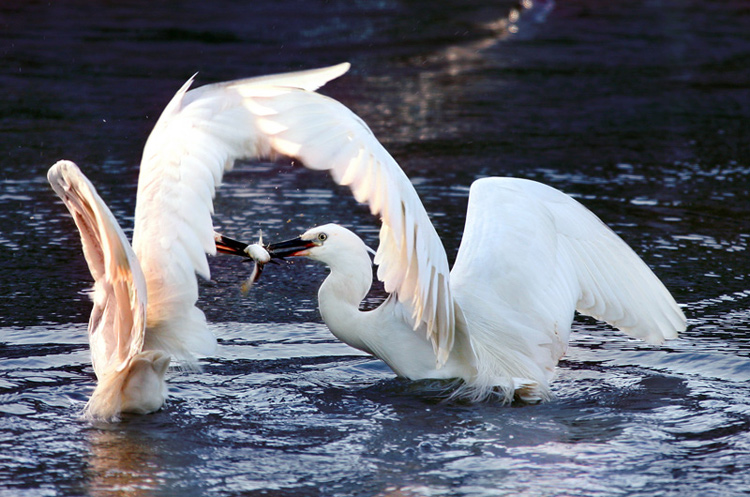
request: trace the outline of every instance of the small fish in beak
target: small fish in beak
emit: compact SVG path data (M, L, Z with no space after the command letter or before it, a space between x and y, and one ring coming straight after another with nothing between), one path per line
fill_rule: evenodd
M241 286L241 291L246 294L255 282L259 279L265 264L271 261L272 256L268 252L263 244L263 240L262 231L259 231L259 239L257 243L252 244L248 244L229 238L214 231L214 238L216 246L218 252L227 254L241 256L253 260L254 264L252 272L250 276Z

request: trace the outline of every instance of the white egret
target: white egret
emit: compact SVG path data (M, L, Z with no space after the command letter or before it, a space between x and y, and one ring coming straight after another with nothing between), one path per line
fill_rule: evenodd
M95 282L92 298L94 305L88 327L92 361L98 383L85 408L85 416L114 421L123 412L146 413L158 410L164 403L167 392L164 376L173 355L188 367L196 367L195 355L212 353L216 340L207 328L204 315L195 305L199 293L195 273L209 279L209 267L204 253L230 250L214 235L211 219L213 211L212 199L225 171L239 158L268 157L276 148L263 128L265 116L272 112L266 105L278 105L285 110L281 116L297 116L297 108L333 105L324 97L313 92L316 88L346 72L350 65L345 63L327 68L208 85L188 91L192 78L175 94L156 124L145 145L139 177L132 249L117 222L90 182L72 161L60 161L49 170L48 181L69 209L80 231L84 254ZM268 255L259 246L252 246L247 253L265 262Z
M318 291L319 307L324 322L339 340L382 359L397 375L411 379L463 379L463 385L454 394L476 401L496 393L506 402L516 397L529 402L550 399L549 384L558 362L566 351L575 311L601 319L635 337L657 345L685 330L685 316L661 282L628 245L584 206L558 190L530 180L495 177L477 180L471 186L464 233L451 273L424 272L422 265L433 257L444 257L444 250L435 237L419 246L418 231L433 233L429 226L418 225L399 251L379 251L374 262L399 262L397 271L383 265L378 273L391 293L384 303L369 312L359 309L372 284L372 265L365 242L349 230L333 223L314 228L295 239L266 246L272 257L303 256L325 263L331 270ZM412 304L415 291L422 285L431 290ZM436 337L434 329L447 322L447 334ZM447 288L429 285L432 281L447 282ZM434 315L432 323L423 316Z
M657 344L685 329L685 316L665 287L640 258L592 213L565 194L535 182L506 178L481 179L472 186L463 240L452 272L449 268L446 252L417 194L403 171L360 118L336 101L308 92L278 90L262 95L256 91L243 92L257 118L255 124L272 151L296 158L311 169L329 170L336 183L349 186L357 201L367 203L372 214L381 217L379 244L376 254L377 274L391 297L375 311L359 312L359 304L372 283L371 266L363 243L342 228L329 225L311 230L290 247L272 245L279 255L293 253L318 258L330 266L332 272L320 288L319 303L323 319L337 337L384 360L396 373L409 378L463 378L464 386L458 393L470 399L481 400L497 390L506 401L517 395L527 400L549 399L549 383L556 365L566 349L575 310L610 323L629 334ZM245 254L242 243L236 253Z

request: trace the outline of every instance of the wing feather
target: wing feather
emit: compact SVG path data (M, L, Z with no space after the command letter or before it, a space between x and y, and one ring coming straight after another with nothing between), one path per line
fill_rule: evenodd
M208 279L211 273L204 253L215 254L211 216L213 212L213 197L223 178L236 159L268 156L272 152L268 137L260 127L260 116L273 112L254 99L256 95L279 96L291 91L309 92L347 71L348 63L329 68L256 78L205 86L189 91L192 79L181 88L166 107L148 139L143 153L138 188L133 246L143 269L149 297L146 341L149 347L162 349L190 363L195 354L210 354L215 346L215 340L207 328L203 313L194 306L199 295L195 273Z
M537 362L549 372L565 350L574 310L607 322L632 336L654 343L660 343L685 329L685 316L663 284L629 246L585 207L561 192L533 181L510 178L485 178L472 184L464 235L451 276L454 293L468 321L482 319L486 324L472 328L472 339L482 342L480 349L499 355L510 353L502 348L527 347L526 355L538 357ZM523 330L525 335L514 336L514 330ZM537 334L528 333L529 329L538 330Z
M364 122L347 108L335 100L312 93L294 90L278 94L254 94L251 87L242 92L266 111L263 128L268 132L271 146L276 152L298 158L307 168L330 171L335 182L350 187L356 201L368 204L372 213L381 217L380 241L375 260L378 265L378 278L384 282L387 291L393 293L409 309L415 330L424 325L442 365L450 349L455 326L453 301L448 281L449 267L444 248L413 186L396 162L378 141Z
M371 212L382 219L380 242L376 256L379 278L411 312L414 330L424 325L442 362L450 349L454 327L454 307L449 285L447 255L409 179L360 118L336 101L313 91L348 70L348 63L329 68L208 85L189 91L190 80L173 98L158 121L144 149L139 181L133 246L143 268L149 291L148 330L147 338L178 357L189 359L193 353L208 353L213 343L201 313L194 307L198 294L194 273L209 275L204 256L195 247L212 254L211 200L225 173L237 158L266 158L278 153L298 159L309 169L329 171L336 182L349 186L356 200L369 204Z
M67 161L59 161L48 170L48 179L53 189L63 201L73 217L80 233L84 255L94 280L94 306L89 323L89 338L93 366L99 380L107 373L120 370L126 366L131 358L142 351L144 343L146 316L146 283L139 264L123 232L114 217L93 186L74 163Z

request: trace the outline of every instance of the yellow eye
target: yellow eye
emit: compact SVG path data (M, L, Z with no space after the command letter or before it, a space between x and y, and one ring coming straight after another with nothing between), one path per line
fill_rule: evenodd
M324 241L327 239L327 234L323 233L319 233L318 237L317 237L319 241L323 242Z

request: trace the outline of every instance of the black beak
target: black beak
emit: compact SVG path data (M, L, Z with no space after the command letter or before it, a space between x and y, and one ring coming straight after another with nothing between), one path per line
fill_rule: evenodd
M296 238L271 244L266 247L266 248L272 258L281 258L302 255L301 253L310 248L316 246L316 244L309 240L304 240L299 237Z
M217 252L239 256L247 258L251 258L245 251L249 244L238 241L220 234L221 233L214 232L214 236Z

